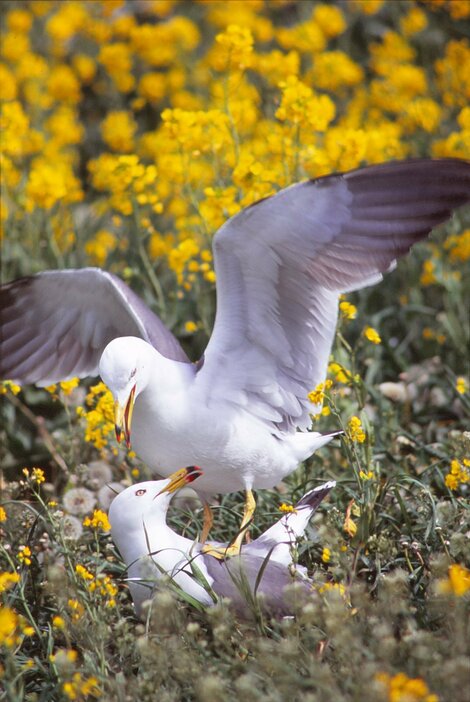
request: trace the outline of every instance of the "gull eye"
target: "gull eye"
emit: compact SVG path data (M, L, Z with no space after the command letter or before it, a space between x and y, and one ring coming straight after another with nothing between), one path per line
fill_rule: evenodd
M146 489L137 489L135 493L136 496L140 496L144 495L147 491Z

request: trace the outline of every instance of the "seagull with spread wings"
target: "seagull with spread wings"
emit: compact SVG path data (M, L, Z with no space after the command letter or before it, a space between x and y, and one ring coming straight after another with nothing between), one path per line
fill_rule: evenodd
M320 435L311 431L309 392L324 380L336 325L339 294L376 283L414 243L426 237L434 227L450 218L454 209L470 201L470 162L457 159L420 159L377 165L298 183L254 204L229 219L214 236L213 246L217 288L217 308L213 332L204 354L197 364L191 363L170 331L120 279L99 269L48 271L5 285L1 294L1 335L0 376L17 382L44 385L69 378L100 374L114 395L117 437L123 433L129 443L132 422L132 441L135 451L155 473L166 476L184 465L201 465L205 471L196 488L205 501L211 494L246 490L245 510L240 533L225 555L239 552L244 529L256 509L252 489L273 487L335 434ZM206 506L203 538L207 538L211 512Z

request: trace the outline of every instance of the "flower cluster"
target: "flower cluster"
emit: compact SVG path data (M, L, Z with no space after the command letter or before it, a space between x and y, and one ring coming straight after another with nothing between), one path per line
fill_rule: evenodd
M352 416L348 422L348 435L351 441L359 443L363 443L366 439L366 435L363 429L361 421L358 416Z
M117 587L113 582L110 576L101 573L96 575L89 571L86 567L81 564L77 564L75 567L75 571L80 581L84 583L87 591L101 598L106 607L112 608L116 606L116 602L115 597L118 591Z
M404 673L399 673L393 676L386 673L381 673L376 675L376 680L384 689L388 702L438 702L440 698L436 695L431 693L427 685L423 679L419 678L410 678Z
M457 490L459 486L470 482L470 459L463 458L461 463L459 460L455 459L451 461L449 472L445 475L445 485L452 490Z
M86 405L89 409L80 406L77 409L78 416L84 419L86 427L85 430L85 440L93 444L96 448L102 449L108 445L108 438L114 431L114 404L111 392L107 388L104 383L101 382L96 385L92 386L86 398Z
M449 566L447 578L438 581L437 586L438 592L442 594L450 594L461 597L467 594L470 590L470 570L464 566L456 563Z
M90 527L96 530L100 529L106 532L110 531L111 527L106 513L101 510L94 510L92 518L86 517L83 522L84 527Z

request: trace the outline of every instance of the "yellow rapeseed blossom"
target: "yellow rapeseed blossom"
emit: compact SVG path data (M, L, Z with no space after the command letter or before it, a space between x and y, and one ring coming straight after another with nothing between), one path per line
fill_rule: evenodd
M8 607L0 606L0 646L4 646L7 648L12 648L20 642L19 630L19 617L15 611Z
M10 391L13 395L17 395L21 391L21 387L15 383L9 380L5 380L0 382L0 394L5 394Z
M335 362L331 362L328 367L328 372L335 375L335 380L340 383L345 384L351 384L357 382L359 382L360 378L358 374L353 376L351 372L343 366Z
M59 615L55 615L52 620L52 626L57 629L61 630L65 628L65 622L63 618Z
M44 471L40 468L36 467L32 469L31 474L31 480L36 483L39 484L45 482L45 478Z
M218 72L240 71L250 67L253 49L253 35L249 29L235 24L230 24L227 28L225 32L221 33L216 36L216 43L210 53L208 58L210 66Z
M78 563L75 567L75 571L77 575L81 578L86 581L93 581L94 579L94 575L90 572L88 571L86 567Z
M367 327L363 330L363 334L365 338L369 341L374 344L380 344L381 342L381 338L377 331L373 328L371 327Z
M103 267L110 253L113 252L118 244L118 238L111 232L101 228L96 234L85 243L85 250L92 264Z
M49 209L59 202L62 204L80 202L83 198L83 193L79 181L74 174L71 165L64 160L54 164L39 156L33 161L25 191L26 195L26 209L29 213L36 208Z
M342 316L344 319L351 320L355 319L357 314L357 308L353 304L346 301L341 301L339 304L339 308Z
M400 24L402 31L405 36L413 35L420 32L427 27L428 22L426 14L424 10L416 6L410 8L407 14L400 19Z
M429 286L436 283L437 279L435 273L435 263L431 260L426 260L423 264L422 272L420 277L420 281L421 285L425 286Z
M442 594L452 594L458 597L461 597L470 591L470 570L459 564L452 564L448 570L448 577L445 579L439 580L437 584L437 591Z
M456 459L451 461L449 473L445 477L445 485L452 490L457 490L460 485L470 482L470 459L463 459L462 463Z
M322 557L321 555L322 560L324 563L328 563L331 559L331 552L329 548L324 547L322 551Z
M366 435L363 430L361 420L356 416L352 416L348 422L348 427L347 434L353 442L362 443L366 440Z
M330 379L328 379L323 383L321 383L316 386L315 390L310 392L307 397L311 403L315 404L320 404L324 401L325 395L325 391L329 390L332 386L334 382Z
M462 395L468 392L468 385L466 379L462 376L460 376L456 378L455 388L458 393Z
M104 142L114 151L124 153L131 153L134 147L134 136L137 129L137 125L132 116L129 112L122 110L120 111L112 111L107 114L101 125L101 130Z
M464 263L470 260L470 229L466 229L459 235L452 235L445 240L444 244L444 248L448 250L450 260L454 263Z
M107 514L101 510L97 509L99 510L94 510L92 517L86 517L83 522L84 526L93 528L94 529L101 529L106 532L111 530L111 526Z
M15 572L2 572L0 575L0 593L4 592L15 584L20 581L20 575Z
M279 507L279 511L280 511L286 514L292 513L296 512L295 508L291 505L285 504L287 503L282 503Z
M386 673L377 673L375 679L385 690L387 702L439 702L438 696L431 693L427 685L423 679L419 678L410 678L404 673L399 673L393 676Z
M78 671L73 674L72 679L67 681L62 684L62 692L66 698L73 701L77 700L95 698L99 698L102 693L98 681L94 676L86 678Z
M85 440L93 444L96 448L101 449L107 446L109 437L114 433L114 401L111 393L104 383L99 383L91 387L85 401L88 410L83 407L77 407L77 415L85 419Z
M71 614L71 618L73 622L77 622L81 619L85 612L84 606L76 599L69 599L67 603L69 609Z
M280 83L282 93L280 106L275 113L276 117L282 122L287 121L297 126L311 129L323 133L335 116L336 110L334 103L327 95L315 95L313 90L294 75L291 75L286 80Z
M21 564L26 566L30 566L32 562L31 557L32 554L29 546L20 546L18 550L17 557Z
M359 473L359 477L363 480L368 481L366 480L370 480L374 478L374 472L371 470L367 471L367 473L361 470Z

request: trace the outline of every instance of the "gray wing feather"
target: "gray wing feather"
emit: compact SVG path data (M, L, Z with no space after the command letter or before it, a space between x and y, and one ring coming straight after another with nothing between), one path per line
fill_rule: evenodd
M264 611L277 616L292 614L292 605L290 598L286 596L286 587L297 582L299 586L299 597L306 599L313 593L311 581L291 574L286 567L275 562L270 562L266 565L256 588L259 574L265 564L265 558L253 556L241 556L231 558L223 561L208 555L204 556L204 561L208 574L213 580L211 587L219 597L225 597L230 599L233 607L241 616L250 616L250 604L256 596L260 596L259 605Z
M183 362L190 362L178 341L162 322L132 290L117 277L98 268L86 268L77 270L47 271L3 285L0 289L0 377L13 380L21 384L30 383L45 385L71 378L97 375L99 359L106 345L113 339L120 336L137 336L152 344L164 357Z
M214 255L217 278L217 314L213 333L205 352L204 363L198 373L198 382L208 398L225 399L248 407L257 416L271 419L274 429L306 428L310 426L308 392L324 379L336 325L339 293L364 287L380 280L383 273L394 267L396 259L407 253L412 245L427 236L432 228L448 219L454 209L470 201L470 163L459 159L425 159L382 164L297 184L249 207L232 218L218 232L214 240Z

